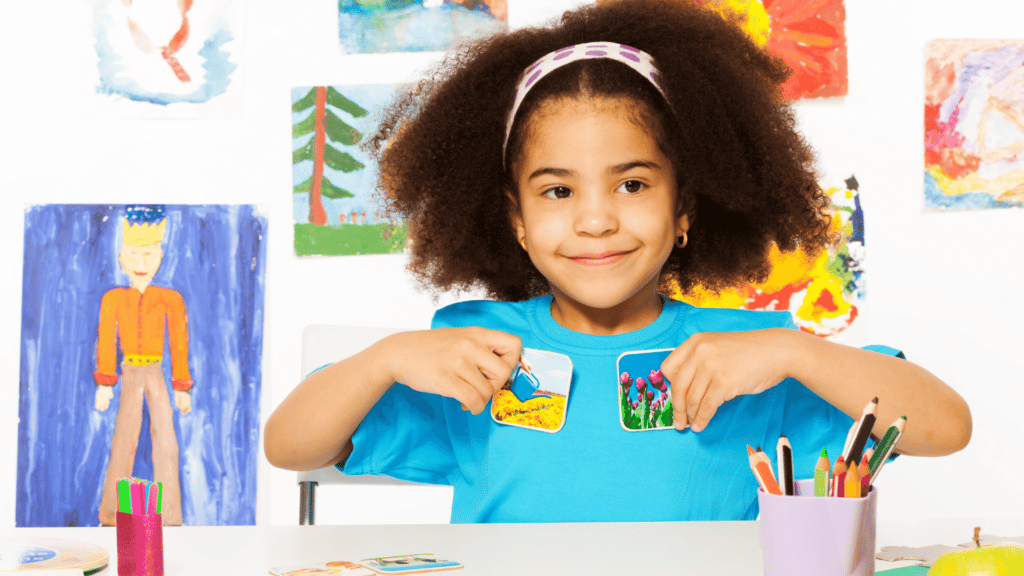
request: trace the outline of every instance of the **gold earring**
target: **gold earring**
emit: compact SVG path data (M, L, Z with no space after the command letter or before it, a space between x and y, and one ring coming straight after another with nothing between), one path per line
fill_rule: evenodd
M683 232L682 236L676 238L675 242L675 246L681 249L685 247L688 241L687 233Z

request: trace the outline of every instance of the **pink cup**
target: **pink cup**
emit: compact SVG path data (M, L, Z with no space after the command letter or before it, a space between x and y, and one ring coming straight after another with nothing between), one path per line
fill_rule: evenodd
M759 526L766 576L815 576L832 575L855 576L874 576L877 492L873 486L866 497L854 498L832 497L814 497L814 480L797 480L795 485L796 496L781 496L766 493L759 489L758 496L760 511Z
M164 572L162 541L162 518L160 514L148 515L123 513L119 511L116 515L117 554L118 576L163 576Z

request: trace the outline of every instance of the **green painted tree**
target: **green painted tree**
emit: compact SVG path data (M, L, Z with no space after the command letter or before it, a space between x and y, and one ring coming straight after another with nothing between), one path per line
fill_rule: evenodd
M293 165L308 161L313 161L313 172L311 178L294 186L293 193L309 193L309 223L321 226L326 224L327 218L321 197L335 199L353 197L352 193L333 184L324 173L324 165L347 174L366 167L349 154L331 145L333 143L345 146L354 146L360 142L363 135L336 115L327 105L357 118L366 116L369 112L331 87L312 87L305 96L293 104L292 112L300 112L313 108L313 112L301 121L293 125L293 139L313 133L313 136L306 145L293 151Z

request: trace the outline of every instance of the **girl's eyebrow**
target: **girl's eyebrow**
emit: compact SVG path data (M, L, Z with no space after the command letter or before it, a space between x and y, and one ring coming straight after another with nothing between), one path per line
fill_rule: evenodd
M623 173L635 168L645 168L656 171L661 171L664 169L657 163L652 161L642 160L636 160L610 166L606 172L615 175ZM577 173L571 169L552 167L544 167L536 170L528 176L527 181L543 175L551 175L564 178L573 176Z
M628 171L634 168L645 168L656 171L661 171L663 170L661 166L655 162L644 160L636 160L612 166L608 170L608 174L620 174Z
M544 167L536 170L528 176L527 181L529 181L537 177L548 174L558 177L565 178L575 175L575 171L566 168Z

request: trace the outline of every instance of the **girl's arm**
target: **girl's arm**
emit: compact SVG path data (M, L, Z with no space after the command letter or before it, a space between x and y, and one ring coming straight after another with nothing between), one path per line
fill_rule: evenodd
M345 462L352 449L351 437L366 414L396 381L417 390L454 398L475 414L482 412L493 393L505 383L519 359L522 347L519 338L503 332L472 327L396 333L381 340L360 353L312 373L297 386L269 417L265 429L264 447L268 461L276 467L294 470L310 470Z
M875 421L885 428L901 416L908 416L908 426L899 443L899 453L936 456L955 452L965 447L971 438L972 424L970 411L963 398L938 378L911 362L883 354L837 344L800 331L782 328L771 328L744 332L695 334L675 350L662 364L662 371L672 384L673 417L680 427L688 422L696 433L702 430L721 404L739 395L760 393L789 377L797 379L813 392L855 420L859 418L865 406L875 397L880 398Z

